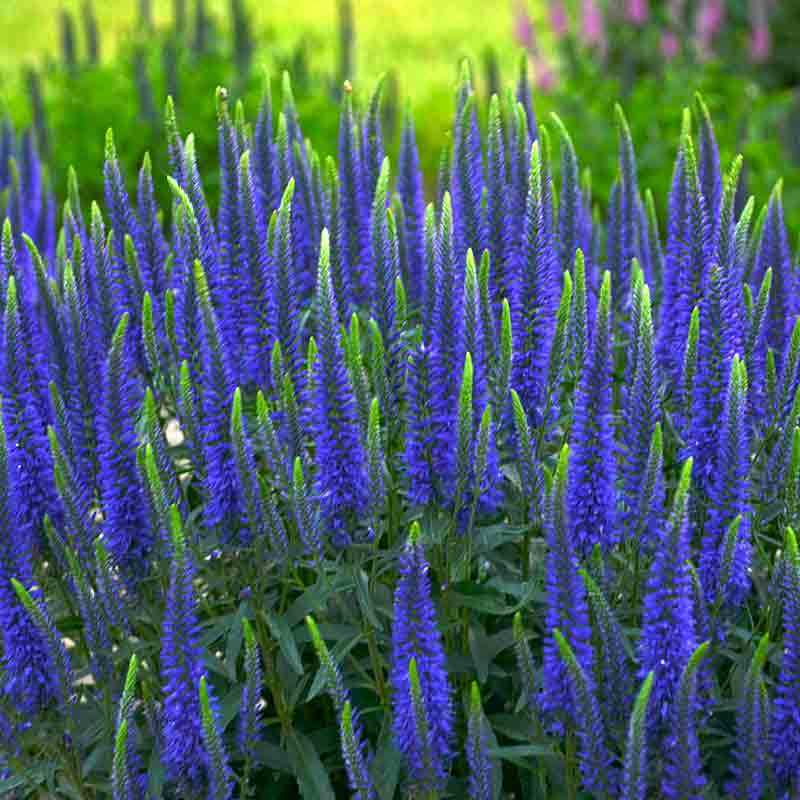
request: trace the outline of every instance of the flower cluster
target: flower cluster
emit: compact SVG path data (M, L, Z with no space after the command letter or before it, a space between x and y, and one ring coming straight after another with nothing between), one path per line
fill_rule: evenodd
M573 139L559 119L536 121L526 79L490 103L486 131L466 64L455 97L454 132L444 151L435 199L426 207L411 111L405 118L396 172L381 133L381 84L361 112L348 85L343 93L337 156L323 159L304 136L287 75L276 107L268 83L254 125L222 88L217 93L220 205L209 208L193 135L182 133L171 101L165 118L172 204L159 209L148 157L136 181L123 173L111 133L107 137L104 202L85 208L73 173L56 238L51 205L31 138L3 134L0 356L0 733L6 768L24 785L51 773L73 795L77 785L109 786L114 798L251 796L254 785L274 785L276 797L317 796L389 797L399 784L415 796L494 797L534 781L549 796L699 797L710 783L743 798L800 793L800 568L794 531L800 511L800 335L797 276L779 185L759 214L743 187L741 158L723 174L710 117L700 98L685 112L662 226L653 194L638 185L635 148L624 112L616 108L619 166L606 219L594 206ZM27 769L56 730L52 770ZM629 3L632 20L646 15L647 3Z

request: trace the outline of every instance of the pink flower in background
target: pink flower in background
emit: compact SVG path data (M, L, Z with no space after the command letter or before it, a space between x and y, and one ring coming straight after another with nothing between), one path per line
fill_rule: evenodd
M648 0L627 0L625 8L625 17L627 21L635 25L640 26L644 25L647 21L649 16L649 9Z
M560 38L567 34L568 30L568 19L566 10L564 5L563 0L551 0L549 9L550 13L550 23L554 34Z
M677 35L672 31L664 31L661 36L660 46L661 52L665 60L669 62L676 58L680 51L680 41Z
M750 0L749 14L751 27L749 49L751 61L755 63L762 63L768 59L771 51L771 36L768 23L768 13L765 0Z
M539 54L535 54L532 59L534 78L534 84L537 89L542 92L547 93L551 91L555 88L556 80L555 72L547 60Z
M519 45L530 52L535 51L535 38L533 24L525 3L517 1L514 5L514 18L513 22L514 34L514 38Z
M699 7L697 14L697 30L711 39L720 31L723 25L725 17L725 5L723 0L704 0Z
M714 38L722 27L725 15L725 9L723 0L703 0L699 6L695 18L695 37L698 53L703 58L709 58L713 53L712 46Z
M595 0L582 0L581 27L581 34L584 41L587 45L604 48L605 44L605 33L604 22L601 10Z
M769 28L765 24L751 29L750 44L750 58L755 63L763 63L768 59L771 51L771 37Z

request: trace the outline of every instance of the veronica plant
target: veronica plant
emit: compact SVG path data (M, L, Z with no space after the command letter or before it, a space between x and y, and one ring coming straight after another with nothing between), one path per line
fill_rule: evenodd
M265 793L278 798L607 797L795 796L798 784L798 558L792 528L800 515L800 339L785 207L780 185L757 215L755 201L742 201L742 158L723 172L710 120L700 100L682 117L672 185L639 188L633 139L623 112L615 112L620 157L610 209L593 209L590 182L580 174L581 132L536 122L526 79L490 100L486 115L466 66L457 89L454 133L444 148L436 195L427 207L412 114L406 113L398 159L382 129L380 87L362 104L359 87L345 87L336 147L306 140L287 75L275 104L267 90L253 122L223 89L217 94L218 176L168 102L165 127L170 176L160 176L146 158L134 186L113 136L108 139L104 200L84 209L76 174L70 176L58 238L30 146L8 132L0 134L0 300L5 310L0 325L0 794L12 796L247 798ZM662 237L655 215L659 192L669 207ZM562 162L555 182L550 129ZM211 186L220 186L220 206L208 204Z

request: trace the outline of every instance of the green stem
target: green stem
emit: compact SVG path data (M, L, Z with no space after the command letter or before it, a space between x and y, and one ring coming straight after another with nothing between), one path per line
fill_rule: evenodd
M374 628L368 624L365 627L368 647L372 669L375 677L377 691L381 704L384 709L388 708L388 695L385 682L383 666L380 656L375 637Z

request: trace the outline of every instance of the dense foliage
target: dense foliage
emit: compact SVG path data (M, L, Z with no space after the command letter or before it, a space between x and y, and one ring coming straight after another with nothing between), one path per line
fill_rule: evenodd
M87 2L79 15L44 20L61 29L60 58L46 60L37 72L27 71L23 82L8 74L0 107L19 127L33 126L51 184L62 202L70 167L80 166L82 198L87 203L103 198L104 131L112 123L121 167L127 175L136 175L145 153L149 153L155 176L170 172L160 110L170 94L184 128L194 132L198 161L208 163L216 155L215 112L208 100L217 85L225 85L251 109L259 103L265 67L272 76L272 91L279 92L281 71L291 72L305 137L312 139L322 158L336 155L338 104L345 79L353 86L354 106L363 109L369 101L374 79L386 72L381 104L386 145L394 153L399 146L403 104L410 103L414 111L420 163L429 195L434 191L445 131L450 127L452 88L458 74L458 57L469 56L474 63L473 88L481 98L480 121L486 126L489 96L502 93L504 80L517 76L520 52L499 37L484 53L481 40L464 41L455 33L448 38L440 32L453 24L454 7L447 7L438 27L422 36L410 21L396 33L403 45L387 38L378 48L367 36L371 17L345 0L314 0L329 12L338 8L338 36L321 35L301 25L285 30L266 13L266 22L257 23L256 5L247 0L225 3L230 13L211 13L212 4L199 0L177 0L172 4L141 2L139 18L117 41L103 26L102 6L96 21ZM753 72L730 68L732 59L698 62L688 56L666 63L658 51L657 34L634 26L608 23L608 36L619 35L616 51L627 56L626 71L609 56L602 59L595 50L574 48L574 36L561 37L557 51L542 40L534 50L524 41L525 68L537 93L537 113L544 118L554 109L575 135L577 148L592 155L592 198L606 210L615 173L616 135L607 122L609 108L623 97L637 147L639 176L643 188L669 185L673 160L662 140L677 137L680 123L675 112L695 90L702 93L714 118L719 147L724 161L742 152L748 165L742 178L749 192L764 197L780 177L786 178L786 207L800 207L800 147L797 100L792 90L763 86ZM204 191L210 205L217 206L219 189L216 172L204 175ZM541 61L545 55L558 81L547 92L543 91ZM157 200L167 213L172 200L165 180L155 184ZM666 193L656 192L658 214L666 214ZM409 48L428 47L425 59L409 57ZM572 21L578 5L566 3ZM651 3L652 20L660 19L656 5Z
M710 117L700 97L684 114L665 219L659 222L653 195L639 186L634 145L623 110L615 109L618 157L608 216L599 218L568 130L558 117L536 120L526 82L490 100L487 126L480 124L472 77L464 66L434 202L425 205L413 119L406 115L395 169L384 154L379 87L363 114L343 94L336 159L321 159L304 134L287 76L277 111L267 90L252 123L217 90L219 208L211 213L192 134L182 135L171 102L165 120L171 203L168 232L147 158L130 193L111 131L106 140L104 207L84 208L73 173L58 235L34 148L7 133L10 169L2 174L2 423L0 427L0 576L2 791L10 797L391 797L793 797L800 789L800 562L794 530L800 513L800 334L796 262L787 238L780 182L763 206L742 193L740 157L722 169Z

